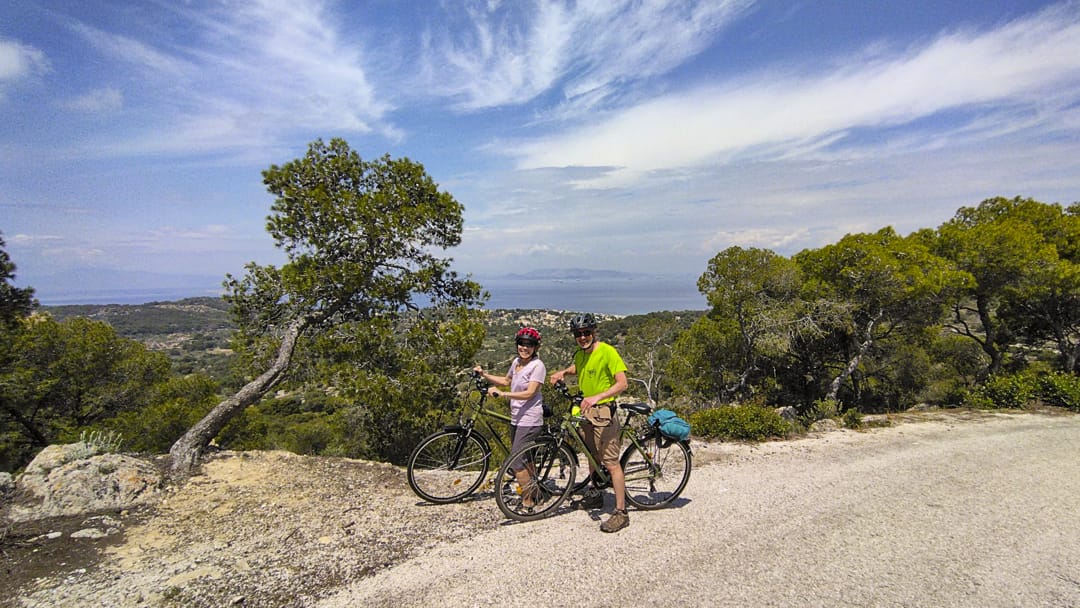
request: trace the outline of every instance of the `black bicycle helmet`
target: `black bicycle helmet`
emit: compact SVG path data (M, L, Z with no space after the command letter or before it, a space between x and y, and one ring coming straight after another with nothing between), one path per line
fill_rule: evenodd
M596 319L592 313L585 313L574 316L570 321L570 328L572 332L581 329L596 329L597 325Z

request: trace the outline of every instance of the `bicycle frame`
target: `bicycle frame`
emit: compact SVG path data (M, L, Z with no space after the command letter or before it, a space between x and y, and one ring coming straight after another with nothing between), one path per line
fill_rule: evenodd
M465 431L465 439L475 431L485 439L492 438L503 453L508 455L510 447L504 443L498 431L492 425L489 419L496 419L509 425L512 419L508 414L486 408L485 404L488 396L487 390L490 386L479 373L472 372L473 380L480 394L479 400L473 404L467 397L459 417L458 425L447 425L442 428L448 431ZM487 431L487 434L476 430L476 422L478 417L483 424ZM461 454L457 454L454 459L456 465L456 459ZM471 416L467 415L471 412Z
M586 443L580 426L586 419L582 416L566 416L558 428L562 431L558 435L558 444L567 443L576 454L584 454L590 465L590 469L603 485L601 487L611 486L610 474L604 466L598 462ZM638 437L638 429L630 426L629 422L636 415L643 415L648 413L649 408L643 404L630 404L641 405L641 408L623 406L626 415L622 422L620 430L620 440L628 439L645 458L650 470L654 467L653 456L641 441L660 437L655 429L649 431L648 436ZM571 394L564 382L560 381L554 387L564 397L571 400L575 405L579 405L583 397L580 393L576 395ZM627 477L628 481L649 477L649 472L643 475ZM618 415L617 408L613 415Z

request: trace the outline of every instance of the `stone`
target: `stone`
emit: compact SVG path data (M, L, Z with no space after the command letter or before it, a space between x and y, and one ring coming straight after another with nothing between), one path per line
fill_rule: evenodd
M87 456L86 444L72 444L68 446L50 446L41 452L15 481L15 500L8 510L7 518L13 521L24 521L59 516L70 516L103 511L117 511L158 500L164 486L164 477L153 463L127 455L107 454Z

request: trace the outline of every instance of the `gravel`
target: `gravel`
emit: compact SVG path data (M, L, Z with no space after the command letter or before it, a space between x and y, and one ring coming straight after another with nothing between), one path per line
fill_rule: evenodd
M693 442L695 469L688 487L674 508L651 512L631 511L631 527L614 535L597 529L604 513L563 511L543 521L522 524L503 521L488 492L459 505L424 505L408 490L401 468L361 461L297 456L282 452L220 453L206 463L203 474L169 493L158 505L138 511L21 524L0 537L5 577L0 606L269 606L368 607L505 605L526 597L533 606L610 606L667 603L720 606L1080 606L1080 527L1075 523L1080 496L1080 416L946 411L893 417L893 426L861 432L837 430L797 440L753 445Z

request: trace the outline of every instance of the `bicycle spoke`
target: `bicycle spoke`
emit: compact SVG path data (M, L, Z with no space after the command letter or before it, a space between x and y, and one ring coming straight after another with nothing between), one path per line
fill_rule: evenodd
M430 502L445 503L457 501L472 493L479 487L487 473L490 460L490 451L482 440L474 434L469 435L456 431L445 431L433 435L423 440L410 457L408 468L409 485L418 496Z
M626 480L626 494L628 502L641 509L655 509L669 504L677 498L688 482L692 464L689 449L681 442L670 442L665 445L654 439L649 439L644 446L633 444L626 449L621 460Z
M521 521L527 521L544 517L555 511L570 493L575 466L570 450L549 441L541 441L528 444L509 457L499 470L496 482L497 489L496 502L501 511L509 518ZM511 468L511 464L519 462L525 463L522 476L528 480L519 484L519 476Z

